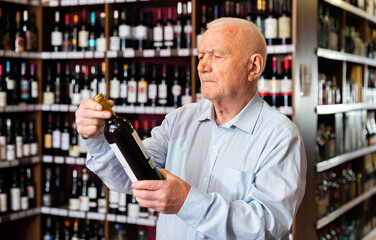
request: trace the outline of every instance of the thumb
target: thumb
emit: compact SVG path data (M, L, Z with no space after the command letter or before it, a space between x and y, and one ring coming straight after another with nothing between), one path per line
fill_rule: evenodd
M169 177L173 176L168 170L164 169L158 169L164 180L165 178L167 180L168 177L171 176Z

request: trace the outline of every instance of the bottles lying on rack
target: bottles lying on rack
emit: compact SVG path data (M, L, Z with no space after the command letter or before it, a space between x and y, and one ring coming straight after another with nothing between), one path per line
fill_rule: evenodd
M23 10L19 10L15 12L9 11L1 11L4 9L0 8L0 12L4 13L0 17L0 28L2 29L0 32L0 49L8 50L17 52L32 51L38 51L38 47L37 30L35 26L35 17L36 17L34 13L30 13L27 9Z
M9 105L16 105L21 103L25 103L30 104L38 102L38 81L35 75L36 65L32 63L28 64L25 62L17 63L8 60L0 64L0 87L1 93L0 108Z
M43 217L44 226L43 239L94 239L103 240L105 239L104 226L104 222L102 221L91 220L87 219L67 218L65 220L62 218L47 216Z
M257 89L260 96L263 99L271 106L277 108L292 108L292 103L291 99L292 95L292 89L291 66L291 56L287 56L280 60L280 67L278 71L278 61L277 57L272 57L271 64L266 65L270 67L266 69L263 74L258 81Z
M143 62L138 63L134 61L130 64L126 63L120 64L117 62L114 63L114 69L110 83L110 99L114 100L115 105L132 106L172 106L177 107L191 102L191 91L190 66L180 66L178 65L172 66L164 64L160 65L150 64Z
M367 103L372 104L376 104L376 91L375 78L375 74L376 72L374 68L368 68L368 83L366 87L364 87L364 102Z
M100 90L106 93L105 73L106 69L104 61L101 64L101 69L99 69L100 65L97 63L90 65L80 65L76 64L72 66L68 63L64 66L58 61L54 67L48 66L46 80L44 85L43 98L43 104L66 104L79 105L83 100L90 99ZM56 68L56 71L51 70Z
M24 119L22 120L18 118L5 118L7 119L0 118L0 161L11 161L17 159L34 156L38 155L38 144L36 134L35 119Z
M25 210L36 207L36 199L34 178L32 170L30 167L22 167L20 168L14 168L10 171L0 170L0 214Z

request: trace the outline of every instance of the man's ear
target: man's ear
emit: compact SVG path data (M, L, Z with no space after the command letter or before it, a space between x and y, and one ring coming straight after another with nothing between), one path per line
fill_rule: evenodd
M261 55L262 54L257 53L255 54L253 54L248 61L248 72L249 70L248 76L248 80L251 81L258 79L262 72L264 67L264 60Z

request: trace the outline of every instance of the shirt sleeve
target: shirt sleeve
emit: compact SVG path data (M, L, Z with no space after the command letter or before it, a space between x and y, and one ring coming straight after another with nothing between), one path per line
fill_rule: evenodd
M92 139L83 139L85 145L87 149L87 154L86 165L90 171L94 172L111 190L118 192L131 194L131 182L128 176L118 160L115 155L108 143L103 133L102 134Z
M285 138L274 136L272 144L268 143L267 153L264 159L259 160L260 165L256 170L254 181L251 185L246 200L238 200L231 202L222 195L216 192L208 193L203 193L192 187L184 203L177 216L199 232L210 239L285 239L289 236L289 231L298 207L304 195L306 167L306 157L303 143L299 134L297 133Z

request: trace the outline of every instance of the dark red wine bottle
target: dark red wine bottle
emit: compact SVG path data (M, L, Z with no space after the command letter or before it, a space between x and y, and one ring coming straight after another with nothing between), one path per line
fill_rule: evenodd
M100 93L94 97L93 100L101 104L105 110L109 111L113 115L107 121L104 128L104 134L113 151L131 180L133 182L140 180L162 180L161 176L153 161L149 155L139 136L129 120L114 113L110 106L104 98L103 94Z

